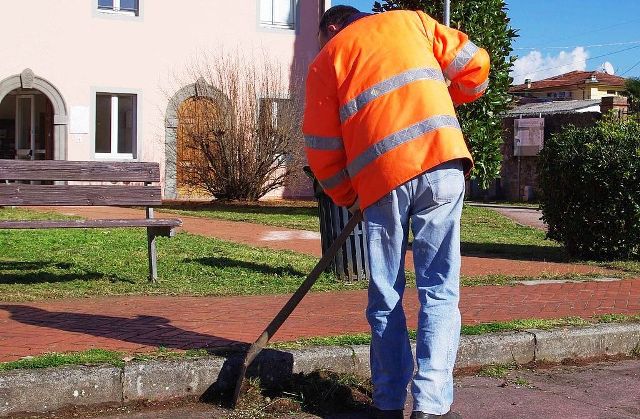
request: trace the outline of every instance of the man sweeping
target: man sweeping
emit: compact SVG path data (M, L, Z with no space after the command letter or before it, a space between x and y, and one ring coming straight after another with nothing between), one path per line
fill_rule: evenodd
M318 33L321 50L309 68L303 129L308 162L326 192L337 205L363 211L368 241L370 274L366 315L372 331L371 367L374 390L372 416L378 418L402 418L407 386L410 381L414 401L412 418L459 418L450 408L453 400L453 370L460 334L459 289L460 255L460 222L464 193L465 175L472 169L472 159L466 145L453 106L473 101L481 96L488 84L489 58L487 53L472 43L465 34L437 23L433 18L420 11L394 11L370 15L348 6L335 6L324 12ZM416 372L402 304L405 285L404 260L410 225L414 236L412 246L420 308L417 331Z

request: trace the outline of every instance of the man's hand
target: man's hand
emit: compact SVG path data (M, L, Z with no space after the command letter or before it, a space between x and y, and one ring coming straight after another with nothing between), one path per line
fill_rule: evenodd
M352 214L353 214L360 209L359 202L359 198L356 198L356 199L353 204L352 204L348 207L348 211Z

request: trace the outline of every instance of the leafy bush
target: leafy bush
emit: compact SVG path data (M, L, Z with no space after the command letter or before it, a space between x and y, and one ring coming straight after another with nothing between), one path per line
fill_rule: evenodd
M540 187L543 193L541 204L544 220L549 226L548 237L563 243L569 253L577 257L597 260L634 259L640 258L640 122L632 120L619 121L607 116L593 127L581 128L569 126L546 142L539 158Z

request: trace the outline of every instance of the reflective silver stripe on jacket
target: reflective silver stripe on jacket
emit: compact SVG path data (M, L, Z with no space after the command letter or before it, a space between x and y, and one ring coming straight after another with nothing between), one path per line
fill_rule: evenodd
M475 54L479 49L473 42L467 41L462 48L455 57L452 62L448 65L444 71L444 74L448 79L453 80L458 73L469 63Z
M425 134L444 127L449 127L461 129L457 118L453 116L443 115L438 115L429 118L393 134L383 139L370 147L354 159L347 167L348 172L351 178L355 177L363 168L385 153Z
M331 189L336 187L349 177L348 173L344 170L341 170L335 175L329 178L323 180L319 180L319 181L324 190Z
M444 82L444 78L440 69L424 68L419 68L406 71L376 84L363 92L340 108L340 114L341 122L344 122L355 114L366 105L381 96L418 80L435 80Z
M487 80L481 84L477 86L472 88L465 86L461 84L456 84L455 87L464 94L468 96L475 96L478 94L482 93L488 86L489 82L488 78Z
M344 149L343 140L339 137L330 137L308 136L304 136L306 147L313 149L320 150L339 150Z

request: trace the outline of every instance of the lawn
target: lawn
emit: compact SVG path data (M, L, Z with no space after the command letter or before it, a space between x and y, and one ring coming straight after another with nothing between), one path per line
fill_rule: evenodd
M157 238L159 283L153 285L147 280L148 270L146 244L146 233L144 229L51 229L47 230L0 230L0 300L13 301L98 295L154 294L171 295L229 295L289 293L296 289L317 261L314 257L291 252L258 248L182 233L172 238ZM16 209L0 208L0 219L47 218L61 218L60 215L36 213ZM331 275L323 275L314 287L315 291L353 289L355 285L346 285L333 279ZM355 286L365 287L364 283Z
M159 283L153 284L147 280L146 232L142 229L81 230L71 229L45 230L0 230L0 300L13 301L105 295L193 295L212 296L292 293L318 260L314 257L292 252L264 249L183 233L173 238L158 238L158 263ZM496 255L501 257L528 260L566 260L559 246L545 239L542 231L518 225L505 217L485 208L465 207L463 215L462 240L463 255ZM262 223L273 223L303 226L318 222L312 202L296 206L230 206L223 210L209 208L189 213L218 218L240 217ZM314 287L314 291L361 289L366 287L366 281L345 285L325 273ZM0 219L61 218L60 214L46 214L16 209L0 208ZM512 278L501 276L488 276L480 278L462 278L462 286L476 285L509 284ZM636 276L640 271L640 262L617 262L610 265ZM409 286L413 285L415 275L408 273Z

